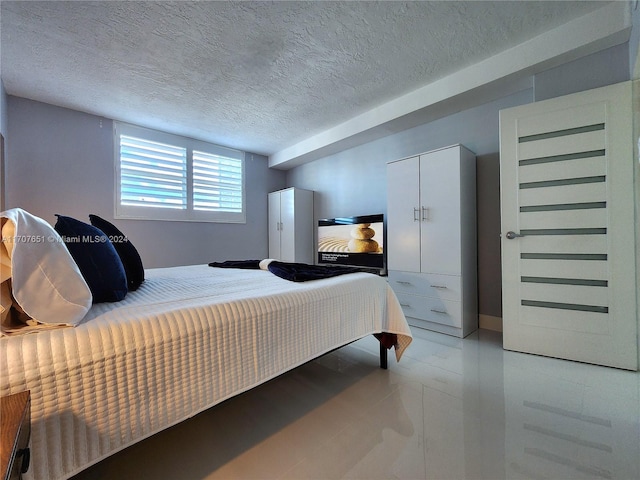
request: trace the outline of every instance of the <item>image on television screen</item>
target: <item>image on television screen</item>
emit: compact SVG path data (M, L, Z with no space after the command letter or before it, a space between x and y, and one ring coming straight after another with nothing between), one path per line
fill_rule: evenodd
M371 268L384 268L384 246L383 242L384 230L384 219L382 214L350 217L343 217L331 219L323 219L318 221L318 264L336 264L357 266Z

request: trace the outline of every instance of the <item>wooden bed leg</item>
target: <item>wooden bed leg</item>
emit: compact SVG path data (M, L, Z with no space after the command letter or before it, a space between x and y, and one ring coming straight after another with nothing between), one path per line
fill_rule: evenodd
M388 364L387 361L387 350L381 341L380 346L380 368L385 369L387 369Z

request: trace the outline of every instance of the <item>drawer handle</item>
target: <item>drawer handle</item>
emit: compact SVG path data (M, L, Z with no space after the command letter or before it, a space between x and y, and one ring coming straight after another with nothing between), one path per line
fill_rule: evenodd
M447 289L447 287L443 285L432 285L432 288L439 289Z
M402 281L398 280L397 283L404 285L412 285L411 282L407 281Z
M447 314L448 313L444 310L442 310L433 308L429 310L433 311L431 312L443 314Z
M400 303L400 306L404 308L411 308L411 305L410 304L406 304Z

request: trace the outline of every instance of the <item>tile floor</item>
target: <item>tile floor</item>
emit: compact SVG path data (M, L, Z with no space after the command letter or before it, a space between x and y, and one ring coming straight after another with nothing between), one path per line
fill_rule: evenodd
M389 371L378 369L377 344L371 336L308 364L135 445L80 473L73 480L124 479L148 480L287 479L623 479L640 479L640 373L503 351L500 333L481 330L462 340L414 328L414 341L399 364L390 354Z

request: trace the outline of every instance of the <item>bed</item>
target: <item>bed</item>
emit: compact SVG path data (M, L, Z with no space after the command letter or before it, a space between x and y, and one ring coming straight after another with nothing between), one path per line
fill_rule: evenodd
M351 273L320 280L293 282L261 269L216 268L204 265L145 270L145 282L119 302L94 304L78 324L69 328L46 329L35 333L0 338L0 394L5 395L24 390L31 390L32 412L31 466L25 478L47 480L67 478L122 449L326 353L368 335L390 333L398 362L411 340L411 333L396 297L384 278L366 273Z

